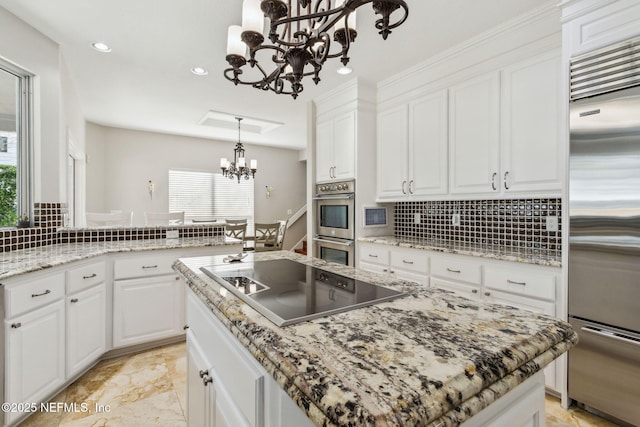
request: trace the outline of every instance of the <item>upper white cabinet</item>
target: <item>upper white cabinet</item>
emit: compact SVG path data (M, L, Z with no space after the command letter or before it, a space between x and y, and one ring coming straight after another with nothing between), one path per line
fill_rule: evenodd
M561 97L561 82L560 55L558 51L540 55L502 70L501 99L501 184L503 192L549 192L560 191L563 155L561 140L561 118L562 114Z
M449 171L451 193L487 193L499 190L499 99L499 72L490 73L451 87L450 92L449 120L450 138L449 144L451 161Z
M409 102L378 113L377 132L377 192L379 200L403 200L415 197L447 194L447 90L442 90L434 93L419 97Z
M324 181L350 179L355 177L355 152L356 130L355 123L356 117L355 112L351 111L317 123L316 128L316 178L317 182Z

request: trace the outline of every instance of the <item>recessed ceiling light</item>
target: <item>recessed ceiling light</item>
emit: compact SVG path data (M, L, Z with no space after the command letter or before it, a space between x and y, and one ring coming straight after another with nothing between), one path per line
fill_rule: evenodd
M90 45L96 50L102 52L109 52L111 51L111 47L105 43L101 42L94 42Z
M343 66L339 68L338 67L337 72L338 74L345 75L350 74L353 70L350 68L346 66Z
M200 67L195 67L191 68L191 70L192 73L199 76L203 76L208 74L208 70L204 68Z

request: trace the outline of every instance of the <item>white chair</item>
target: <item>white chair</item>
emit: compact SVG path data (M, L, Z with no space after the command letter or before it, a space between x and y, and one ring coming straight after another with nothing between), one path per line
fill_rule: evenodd
M86 223L87 226L132 226L132 220L133 214L132 210L127 212L96 213L87 212L85 215Z
M146 225L174 225L183 224L184 220L185 212L184 211L180 212L144 212Z

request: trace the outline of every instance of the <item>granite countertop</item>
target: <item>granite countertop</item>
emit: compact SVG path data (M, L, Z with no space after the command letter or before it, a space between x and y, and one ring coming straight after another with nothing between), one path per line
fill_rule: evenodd
M75 243L50 245L2 253L0 255L0 280L19 275L98 256L111 253L144 251L183 248L193 248L225 245L240 244L239 240L220 236L215 237L203 237L172 239L157 239Z
M213 257L181 258L173 265L197 295L252 354L316 425L409 426L456 426L477 413L540 370L576 343L578 337L569 324L554 318L504 306L472 301L440 289L430 288L288 252L252 254L255 261L286 258L348 276L399 289L409 294L396 300L280 328L275 325L230 293L220 291L220 285L200 272L199 267L221 262Z
M357 240L363 242L418 249L444 253L448 253L481 257L493 259L532 264L555 267L561 267L561 259L555 255L547 254L544 249L521 248L515 247L511 248L499 245L491 246L484 245L483 248L477 245L467 244L462 244L454 245L421 239L403 238L399 238L392 236L378 236L374 237L362 237Z

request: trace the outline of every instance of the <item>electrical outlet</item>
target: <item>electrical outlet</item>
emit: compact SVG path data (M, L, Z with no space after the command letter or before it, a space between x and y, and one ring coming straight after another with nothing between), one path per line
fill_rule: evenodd
M292 213L292 209L288 209L287 211L287 215L291 215Z
M415 212L417 213L414 213L414 224L419 225L421 222L421 214L419 212Z
M558 218L555 216L547 216L546 219L546 230L550 232L557 232L559 227L558 222Z
M460 214L452 214L451 220L451 224L455 226L459 226L460 224Z
M179 237L179 231L177 230L167 230L166 233L166 238L169 239L178 239Z

